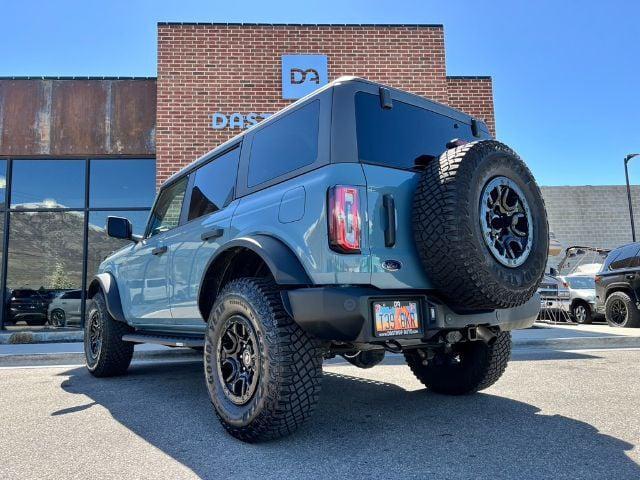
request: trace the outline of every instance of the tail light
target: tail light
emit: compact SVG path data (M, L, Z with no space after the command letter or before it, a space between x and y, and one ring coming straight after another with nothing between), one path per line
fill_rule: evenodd
M343 253L359 253L361 248L361 225L359 205L359 191L356 187L348 186L336 186L329 189L329 213L328 217L329 225L329 239L330 247L334 250Z
M594 279L596 284L600 284L602 280L602 277L598 275L596 275Z

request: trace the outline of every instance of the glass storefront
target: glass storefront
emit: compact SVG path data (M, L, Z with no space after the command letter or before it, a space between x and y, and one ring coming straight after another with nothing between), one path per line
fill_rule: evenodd
M136 234L143 232L155 192L155 159L18 159L0 160L0 266L0 282L4 290L3 327L9 329L42 328L76 328L82 325L86 302L85 291L102 260L112 252L126 245L126 241L111 238L106 235L105 225L107 216L121 216L131 219Z

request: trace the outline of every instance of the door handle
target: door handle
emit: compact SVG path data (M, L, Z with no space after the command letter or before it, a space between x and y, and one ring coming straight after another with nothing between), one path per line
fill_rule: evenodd
M162 245L162 246L155 247L152 251L152 255L160 255L167 252L167 247L166 245Z
M385 210L386 214L386 226L384 231L385 245L387 247L393 247L396 242L396 213L395 202L393 196L389 194L385 194L383 197L383 206Z
M202 233L201 236L201 240L203 241L207 241L215 239L221 237L224 233L224 229L222 228L216 228Z

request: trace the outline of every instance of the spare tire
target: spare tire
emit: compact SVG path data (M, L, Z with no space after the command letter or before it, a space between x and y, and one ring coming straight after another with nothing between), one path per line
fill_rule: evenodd
M492 140L484 140L466 144L447 150L438 159L428 163L421 177L414 197L412 217L415 241L420 258L428 277L444 301L457 310L481 310L516 307L525 303L533 296L542 278L547 260L549 239L547 217L540 190L528 168L515 152L502 143Z

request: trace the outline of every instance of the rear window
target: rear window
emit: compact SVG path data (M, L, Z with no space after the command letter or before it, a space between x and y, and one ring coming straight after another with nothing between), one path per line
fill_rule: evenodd
M470 125L455 120L451 118L419 107L395 100L391 109L382 109L379 96L359 91L355 96L356 124L359 160L363 162L404 169L412 169L416 158L424 155L438 157L445 149L448 142L456 138L469 141L476 140L480 137L473 137ZM490 138L481 131L481 138Z
M566 280L572 289L595 289L595 279L592 277L566 277Z
M636 267L639 266L638 253L640 249L640 244L634 243L622 247L611 252L605 262L603 270L613 270Z
M298 169L314 163L318 157L318 142L320 102L316 100L288 114L259 130L254 134L249 162L248 181L248 187L253 187Z

